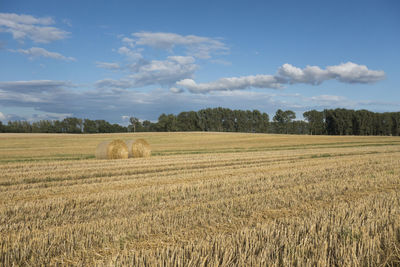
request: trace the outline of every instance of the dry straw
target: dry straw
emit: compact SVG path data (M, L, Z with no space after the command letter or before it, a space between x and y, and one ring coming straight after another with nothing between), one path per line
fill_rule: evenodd
M151 155L151 148L147 141L143 139L139 139L135 140L130 140L126 142L127 146L128 146L129 156L130 157L136 158L141 157L150 157Z
M99 144L96 149L96 153L95 154L97 159L127 159L129 154L128 152L128 148L124 141L123 141L119 139L115 139L117 140L110 141L106 141Z

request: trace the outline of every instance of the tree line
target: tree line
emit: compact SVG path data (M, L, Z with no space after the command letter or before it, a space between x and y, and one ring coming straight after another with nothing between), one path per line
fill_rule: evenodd
M241 132L258 133L268 133L326 135L387 135L400 136L400 112L392 112L378 113L365 110L333 109L326 109L322 111L313 110L302 113L305 120L296 120L296 113L290 110L277 110L271 121L268 114L255 110L234 110L219 107L203 109L198 111L190 111L182 112L177 115L171 114L161 114L156 123L148 120L142 121L135 117L130 117L130 125L126 127L118 124L111 124L104 120L98 120L82 119L73 117L62 120L43 120L31 123L27 121L10 121L4 125L0 122L0 132L25 133L106 133L129 132L158 132L191 131Z
M127 132L129 128L116 124L111 124L104 120L98 120L82 119L73 117L69 117L62 120L42 120L35 122L31 123L27 121L10 121L4 126L0 120L0 132L19 133L110 133Z

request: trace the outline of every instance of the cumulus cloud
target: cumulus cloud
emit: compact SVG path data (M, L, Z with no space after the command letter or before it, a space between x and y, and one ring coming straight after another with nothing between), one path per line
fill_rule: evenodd
M376 82L385 78L385 74L384 71L378 70L370 70L366 67L368 66L356 64L352 62L347 62L339 65L327 66L325 70L317 66L307 66L302 69L294 66L290 64L285 64L281 66L278 70L278 75L282 77L287 79L289 83L304 83L316 85L320 84L324 81L328 80L335 79L341 82L348 83L372 83Z
M230 50L224 43L217 39L213 38L199 36L193 35L187 35L185 36L174 33L158 32L138 32L136 33L132 33L134 44L131 39L124 40L136 45L148 46L161 49L172 50L174 47L179 46L185 47L188 54L195 57L205 59L210 58L212 54L221 53L226 53Z
M101 80L95 83L97 88L120 88L125 89L153 85L167 86L171 88L171 92L178 93L184 90L176 87L176 82L181 80L193 78L195 72L199 67L196 63L196 58L209 58L213 54L226 52L228 49L226 45L219 40L211 38L192 35L185 36L173 33L164 33L140 32L138 33L133 33L131 38L129 37L119 36L123 45L114 51L125 57L125 63L117 63L97 62L98 67L116 70L121 70L124 75L121 79L112 80L110 79ZM183 47L187 53L184 55L170 55L163 59L146 59L142 53L146 47L150 47L171 50L178 46Z
M287 79L291 83L307 83L316 85L322 83L323 81L331 78L328 72L323 70L317 66L308 66L303 69L296 67L290 64L283 64L278 70L278 75Z
M187 56L171 56L164 60L153 60L139 67L136 73L130 75L134 82L135 86L144 86L153 84L166 85L173 85L178 81L183 79L192 77L198 65L194 64L194 58Z
M123 37L122 40L122 42L131 47L132 48L134 47L135 41L134 39L126 37Z
M175 87L171 87L170 90L170 92L174 93L178 94L176 93L180 93L184 92L184 90L180 88Z
M113 70L117 70L121 68L121 66L117 63L101 62L96 62L96 66L100 68L108 69Z
M369 70L366 66L356 64L351 62L347 62L339 65L329 66L323 69L317 66L308 66L303 69L294 66L290 64L283 64L278 70L276 75L255 75L239 77L223 78L212 82L204 83L197 83L191 79L185 79L177 82L176 85L185 88L194 93L207 93L212 91L231 90L242 90L250 88L270 88L274 89L281 88L286 84L305 83L314 85L318 85L327 80L335 79L341 82L348 83L371 83L376 82L385 78L385 74L384 71Z
M142 58L142 56L140 52L133 50L125 46L123 46L118 49L118 53L127 57L131 60L137 60Z
M173 86L178 81L192 77L197 67L194 58L189 56L170 56L165 60L150 60L152 61L141 60L129 66L130 74L127 76L119 80L110 79L106 79L98 81L95 84L97 88L120 88L125 89L130 88L134 88L151 85Z
M252 87L257 88L270 88L277 89L282 87L282 80L278 77L270 75L257 75L253 76L247 76L226 78L222 78L216 81L208 83L203 83L197 84L194 80L190 79L185 79L177 82L177 86L181 86L187 89L193 93L207 93L213 91L221 91L240 90L247 89Z
M29 15L21 15L13 13L0 13L0 31L8 32L12 34L13 38L19 41L22 41L27 38L30 39L36 43L48 43L57 40L63 39L68 37L69 33L53 26L48 26L56 23L53 19L49 17L43 17L39 18Z
M364 65L359 65L351 62L347 62L336 66L329 66L325 69L334 76L338 80L342 82L349 83L373 83L381 80L385 78L385 73L381 70L370 70Z
M42 57L49 58L66 61L75 61L76 59L72 57L67 57L61 54L60 53L47 51L46 49L37 47L31 47L33 48L25 49L11 50L9 51L16 52L29 56L30 59L34 59Z

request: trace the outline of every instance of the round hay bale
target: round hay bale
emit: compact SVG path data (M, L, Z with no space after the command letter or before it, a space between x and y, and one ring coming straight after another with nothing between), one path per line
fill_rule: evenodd
M106 141L99 144L96 149L96 153L95 154L97 159L127 159L129 155L128 148L124 141L118 139L116 140L110 141Z
M133 157L132 150L133 145L135 141L136 140L127 140L126 142L125 140L126 146L127 144L128 150L129 158L132 158Z
M130 157L136 158L141 157L150 157L151 155L151 148L147 141L143 139L139 139L135 140L130 140L126 142L127 146L128 146L129 156Z

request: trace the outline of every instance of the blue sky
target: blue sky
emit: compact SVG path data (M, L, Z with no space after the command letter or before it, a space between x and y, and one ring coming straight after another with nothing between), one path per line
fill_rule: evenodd
M279 108L295 110L299 119L304 111L312 109L337 108L366 109L379 112L400 111L399 73L400 49L400 2L395 1L145 1L34 1L2 0L0 6L0 121L20 119L32 120L47 119L61 119L67 116L95 119L104 119L126 125L129 115L155 121L161 113L178 113L182 111L221 106L236 109L258 109L271 115Z

